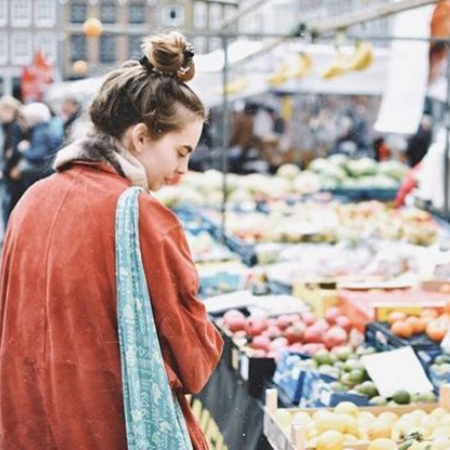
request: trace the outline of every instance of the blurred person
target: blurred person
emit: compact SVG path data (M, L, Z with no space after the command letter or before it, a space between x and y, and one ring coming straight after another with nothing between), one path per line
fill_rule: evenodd
M242 111L233 111L229 155L229 171L239 173L243 170L243 164L247 158L247 154L255 147L254 128L254 117L259 107L254 103L246 103Z
M65 140L71 140L76 136L72 136L73 127L75 123L80 117L82 112L82 108L80 102L74 97L66 97L62 102L60 108L60 116L63 122L64 134Z
M413 167L419 163L423 158L427 152L431 144L432 140L432 118L428 115L424 115L422 118L417 131L407 142L406 155L409 166Z
M3 193L2 198L2 216L3 224L6 225L12 210L20 198L24 191L22 184L19 180L15 178L16 168L21 158L21 154L18 149L19 142L27 138L27 129L22 112L22 105L17 99L8 96L0 97L0 119L2 127L3 136L2 155L2 165L0 175Z
M52 118L50 110L46 104L36 102L24 106L23 110L23 114L29 130L28 140L23 140L18 144L18 148L22 155L22 159L14 170L12 177L21 183L25 190L37 181L51 173L51 164L57 150L61 147L63 140L63 129L56 123L57 119Z
M92 133L59 151L54 164L56 173L36 183L26 192L12 214L5 239L0 286L0 445L1 449L122 450L135 447L171 450L207 450L207 443L184 394L200 392L219 361L223 344L220 334L208 318L203 304L197 298L198 278L181 224L173 213L151 194L187 171L190 156L198 143L207 112L200 99L186 84L195 74L192 47L181 34L174 32L145 39L143 46L144 56L138 61L129 61L108 75L90 107L89 113L94 127Z

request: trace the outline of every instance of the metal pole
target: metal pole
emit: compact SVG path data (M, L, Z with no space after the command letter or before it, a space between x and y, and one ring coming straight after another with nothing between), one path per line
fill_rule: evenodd
M221 207L221 233L222 241L225 242L226 226L226 214L227 192L228 155L229 135L228 131L229 127L228 95L227 91L228 77L228 39L226 34L222 34L222 38L223 56L224 56L222 72L222 87L223 91L222 104L222 159L221 164L223 181L222 188L223 195Z
M449 44L446 44L447 62L447 94L445 110L444 119L444 125L446 132L444 156L444 217L446 220L450 220L449 207L449 187L450 183L449 176L449 158L450 136L449 137L450 129L450 48Z

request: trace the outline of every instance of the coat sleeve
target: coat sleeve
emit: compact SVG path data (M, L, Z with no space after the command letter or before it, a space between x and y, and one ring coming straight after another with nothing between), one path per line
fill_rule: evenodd
M186 393L197 393L204 387L220 358L223 346L223 342L219 332L208 318L204 305L196 297L198 286L198 276L190 255L187 243L181 227L178 223L170 229L156 245L148 236L143 237L141 232L141 243L144 267L146 274L161 347L171 387Z

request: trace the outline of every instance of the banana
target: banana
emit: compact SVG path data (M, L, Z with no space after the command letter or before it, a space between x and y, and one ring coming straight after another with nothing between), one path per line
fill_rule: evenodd
M366 69L373 61L373 50L371 44L360 41L355 44L355 51L350 55L346 56L339 52L334 60L322 73L321 76L326 79L329 79L352 70L358 70L358 71Z
M283 84L291 78L301 78L306 76L310 74L312 69L312 59L309 54L304 53L300 53L297 60L293 63L286 61L281 64L279 69L275 72L268 76L267 80L269 84L277 86Z
M359 41L355 46L355 50L354 54L350 58L348 63L350 70L363 70L367 68L371 64L373 60L373 51L372 47L369 43Z
M302 52L299 56L298 62L294 75L294 77L301 78L309 75L312 71L313 63L312 59L310 55Z
M225 91L227 95L232 95L241 92L247 88L249 84L248 80L245 76L241 76L229 81L225 87ZM224 91L223 88L220 88L217 90L218 94L223 95Z

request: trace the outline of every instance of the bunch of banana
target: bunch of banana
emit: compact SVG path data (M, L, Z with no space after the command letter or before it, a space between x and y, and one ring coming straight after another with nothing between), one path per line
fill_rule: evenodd
M225 94L230 95L236 94L243 91L249 86L249 82L246 76L241 76L233 79L228 82L225 87ZM216 90L216 91L219 95L223 95L224 93L224 89L221 87Z
M345 55L338 50L337 56L327 68L322 72L321 76L326 79L329 79L352 70L363 70L371 64L373 60L373 50L371 44L359 40L355 45L355 51L350 55Z
M286 61L282 63L279 69L267 78L268 83L275 86L280 85L292 78L301 78L307 76L311 73L312 67L312 59L309 54L304 53L300 53L298 57L294 63Z

